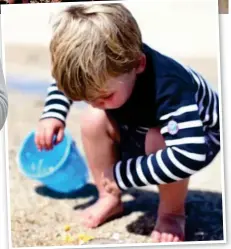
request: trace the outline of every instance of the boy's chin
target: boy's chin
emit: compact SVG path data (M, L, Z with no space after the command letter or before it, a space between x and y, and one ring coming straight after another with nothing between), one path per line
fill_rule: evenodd
M125 106L125 103L129 100L127 99L125 100L124 101L119 103L116 105L112 106L106 109L116 109L121 108L124 104Z
M97 107L97 109L104 110L109 110L118 109L123 106L126 102L127 101L125 101L112 105L107 106L103 108L99 107Z
M105 110L110 110L117 109L123 106L125 104L123 103L121 104L120 104L113 106L106 107Z

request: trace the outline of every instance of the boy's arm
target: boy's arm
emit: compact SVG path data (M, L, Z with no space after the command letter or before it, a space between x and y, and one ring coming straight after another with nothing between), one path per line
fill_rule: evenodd
M196 103L195 96L196 89L191 88L186 84L183 83L175 84L169 80L157 93L159 106L157 114L161 129L161 133L165 140L166 148L158 151L156 154L145 155L130 159L127 161L119 161L114 167L114 177L117 184L120 189L124 190L131 187L139 187L152 184L156 185L169 183L181 180L187 178L206 166L206 158L209 151L205 139L205 134L203 128L202 121L200 120L198 107ZM206 96L205 101L212 102L205 108L212 108L213 125L218 122L218 118L216 114L217 110L213 108L217 105L214 103L219 100L211 91L211 96ZM207 99L212 96L216 97L212 100Z
M50 118L55 118L61 121L65 124L66 120L66 118L70 109L71 104L72 106L73 101L67 98L62 92L58 90L56 83L52 83L48 88L47 97L46 97L44 109L42 114L41 119Z
M8 107L8 99L7 95L6 86L4 81L4 77L2 67L0 62L0 130L2 129L5 123L6 117L7 119Z

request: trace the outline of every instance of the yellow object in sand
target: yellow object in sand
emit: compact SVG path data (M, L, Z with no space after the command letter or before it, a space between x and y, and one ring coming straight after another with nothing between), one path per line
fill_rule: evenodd
M75 241L77 241L79 242L77 243L81 245L86 243L92 240L93 239L95 238L93 237L88 235L81 233L83 234L78 234L77 237L74 238L70 233L67 233L71 230L71 226L69 225L65 225L64 228L65 234L63 236L63 241L65 241L67 243L71 243Z
M80 244L83 244L88 242L93 239L94 239L94 237L84 234L79 234L77 237Z
M64 230L66 231L64 232L70 231L71 228L70 225L65 225Z
M65 242L69 243L74 242L74 238L69 234L65 234L64 239Z

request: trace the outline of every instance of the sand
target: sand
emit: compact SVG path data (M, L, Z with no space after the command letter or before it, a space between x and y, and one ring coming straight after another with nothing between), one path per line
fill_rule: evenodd
M29 94L23 91L11 89L9 84L9 114L8 118L9 168L11 232L13 247L50 246L67 245L62 239L65 224L71 225L71 234L85 233L96 238L90 244L117 243L144 243L151 242L149 235L154 228L158 203L158 192L156 186L147 187L137 190L130 190L122 196L125 206L125 212L124 216L112 220L93 230L82 227L79 221L78 215L80 211L95 201L97 197L97 192L92 180L82 190L70 195L66 195L53 192L41 184L24 177L18 170L16 158L20 144L28 133L35 128L43 107L43 97L35 93ZM190 184L186 205L187 224L186 231L186 241L223 240L222 201L222 174L221 155L219 154L215 161L205 169L192 177ZM6 65L7 75L17 74L21 77L28 75L33 76L37 79L49 79L49 66L44 48L38 48L28 47L24 48L15 46L6 48ZM213 85L217 87L216 61L211 58L196 59L186 58L181 60L193 66L206 75ZM76 142L80 151L84 154L80 136L79 118L83 109L72 108L68 119L67 126ZM13 59L17 57L17 64Z

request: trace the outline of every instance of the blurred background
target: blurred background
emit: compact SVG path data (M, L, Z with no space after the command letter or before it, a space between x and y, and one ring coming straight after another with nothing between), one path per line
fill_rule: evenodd
M213 74L210 78L216 77L216 60L211 61L210 59L215 59L219 53L219 45L218 16L216 13L216 7L212 2L208 5L206 1L200 1L188 0L184 5L182 0L163 0L162 2L158 1L152 9L145 6L154 5L149 1L143 1L142 3L135 1L132 5L128 0L127 5L131 5L131 10L136 18L141 28L144 41L162 52L181 60L190 59L190 63L194 63L197 68L198 58L200 59L200 68L203 64L202 73L207 70L209 64L213 64L215 70L212 70ZM66 4L60 3L59 4L27 5L16 5L4 6L7 12L2 21L3 36L5 47L7 74L9 78L9 84L14 82L10 79L17 74L29 78L29 77L38 78L46 83L51 80L48 47L51 31L49 24L50 18Z
M0 3L3 4L9 3L11 4L15 4L15 3L19 4L23 2L26 3L43 3L60 2L81 2L78 0L1 0ZM222 14L228 14L229 12L229 0L218 0L219 9L219 13ZM98 1L100 0L96 0L94 1ZM87 0L89 1L91 0Z
M65 223L71 223L75 232L86 232L95 237L116 238L114 228L117 227L117 236L126 243L136 243L149 242L149 235L155 225L156 211L158 203L157 187L153 186L135 190L131 190L123 196L127 212L122 218L111 221L93 231L82 228L76 216L76 212L94 202L97 197L96 189L91 182L81 191L70 196L55 193L38 183L27 179L18 172L16 157L20 145L27 134L36 127L42 111L48 85L52 82L50 71L50 62L48 46L51 35L51 28L48 22L52 16L71 3L59 3L55 4L7 5L2 6L2 15L3 63L9 95L8 137L9 151L10 200L11 224L13 247L61 245L60 234ZM160 0L158 1L128 1L124 2L136 18L140 26L144 41L157 50L174 58L200 72L211 84L218 91L220 87L219 66L220 55L219 48L219 29L217 1L196 0ZM192 177L186 207L188 224L186 237L188 241L223 240L222 192L223 180L223 168L221 152L211 165ZM86 107L84 103L76 103L68 116L67 125L82 154L84 153L80 137L79 117Z

